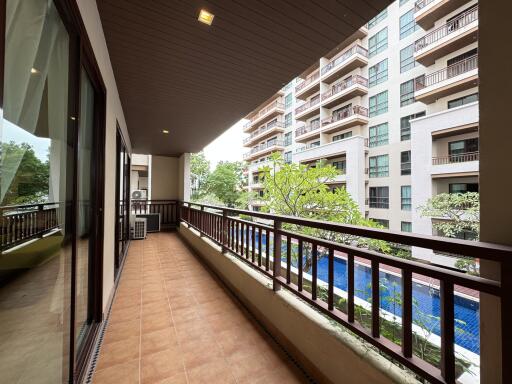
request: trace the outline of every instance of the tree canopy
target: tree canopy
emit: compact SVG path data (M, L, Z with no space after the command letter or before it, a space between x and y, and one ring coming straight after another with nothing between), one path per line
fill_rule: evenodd
M210 162L206 158L203 151L191 155L191 162L190 167L191 177L192 195L192 199L195 200L203 196L207 193L206 188L207 179L210 174Z

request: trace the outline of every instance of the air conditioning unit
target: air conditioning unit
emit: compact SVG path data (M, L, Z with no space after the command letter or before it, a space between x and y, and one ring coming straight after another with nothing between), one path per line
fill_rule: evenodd
M133 239L145 239L147 234L147 220L144 218L135 218L134 226L133 231Z
M133 190L131 194L131 198L135 200L146 200L147 198L147 191L145 190Z

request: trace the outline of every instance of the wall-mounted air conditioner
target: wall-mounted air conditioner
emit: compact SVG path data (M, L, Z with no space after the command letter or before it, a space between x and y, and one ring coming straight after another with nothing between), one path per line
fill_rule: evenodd
M145 190L133 190L131 194L131 198L134 200L146 200L147 198L147 191Z
M133 232L133 239L145 239L147 234L147 222L145 218L135 218Z

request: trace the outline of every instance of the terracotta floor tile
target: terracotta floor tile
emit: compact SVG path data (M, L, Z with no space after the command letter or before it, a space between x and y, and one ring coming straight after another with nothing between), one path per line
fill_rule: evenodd
M224 354L222 348L212 339L207 340L195 340L180 344L181 350L186 369L190 370L218 359L219 358L224 358Z
M105 369L100 370L96 370L93 380L93 384L138 384L139 382L139 359L135 359L128 362L121 364L116 365Z
M152 314L144 315L142 318L142 333L148 333L163 329L172 327L172 322L171 318L170 313L163 312L163 313Z
M177 345L177 340L175 332L173 328L164 328L164 329L155 331L150 333L143 333L141 339L141 350L143 356L162 351L171 348L175 348Z
M99 370L130 361L139 357L140 347L140 336L135 336L124 340L107 344L103 344L101 348L101 353L97 368Z
M141 360L141 376L143 384L152 384L172 377L180 373L184 373L184 368L181 356L181 351L177 348L173 348L148 355L144 355Z
M224 358L219 358L206 364L201 365L195 368L188 370L187 371L188 380L189 384L218 384L224 384L237 383L231 369L228 365Z
M140 322L139 318L134 320L130 320L123 322L119 322L114 325L109 323L109 325L106 330L104 339L103 344L108 344L114 342L122 341L135 336L140 337Z

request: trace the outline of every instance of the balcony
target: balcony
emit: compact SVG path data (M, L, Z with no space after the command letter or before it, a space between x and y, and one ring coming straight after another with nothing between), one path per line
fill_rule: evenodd
M470 0L418 0L415 4L415 13L414 15L416 23L421 26L425 31L433 27L436 21L451 12L454 11L469 1Z
M433 178L460 176L471 176L478 175L479 169L479 152L470 152L461 154L451 155L432 158L432 168L431 172Z
M457 18L430 32L426 35L415 42L415 60L423 65L428 66L432 65L436 60L468 45L477 40L478 30L478 6L469 10Z
M356 44L334 58L327 64L321 68L321 81L328 83L332 83L337 78L339 78L356 68L368 65L368 53L367 49L357 44Z
M369 120L368 115L368 109L364 107L360 106L352 106L352 107L322 120L322 126L321 133L331 133L347 129L354 126L367 124Z
M250 118L249 122L245 125L243 129L244 133L249 133L253 130L260 124L281 114L284 114L285 109L283 104L280 100L276 100L271 103L262 109Z
M295 113L295 119L297 120L304 121L319 114L320 102L320 95L317 98L311 99L303 104L296 108Z
M305 79L295 87L295 97L298 99L304 100L319 91L320 87L320 81L319 83L320 73L318 69L313 73L311 74Z
M264 126L259 128L251 133L250 136L244 139L243 144L244 146L249 147L253 145L259 141L264 139L274 134L283 133L285 130L284 123L280 121L274 121L268 123Z
M321 126L319 121L315 121L317 122L307 124L299 127L295 131L295 141L301 143L320 137L320 128Z
M434 102L438 99L454 93L476 87L478 83L478 54L428 75L420 77L415 80L415 99L424 103L429 104Z
M359 75L355 75L347 79L330 87L330 90L321 95L321 103L322 107L330 108L338 104L342 103L355 97L366 95L368 92L368 79L365 78Z
M243 155L243 159L246 161L250 161L258 157L278 151L284 151L284 144L282 140L275 140L270 142L253 147L249 152Z
M352 151L359 152L360 148L363 152L366 149L368 144L367 139L360 136L350 136L352 137L320 145L316 144L312 145L310 144L296 149L294 156L294 161L302 163L306 163L324 159L330 159L338 157Z

